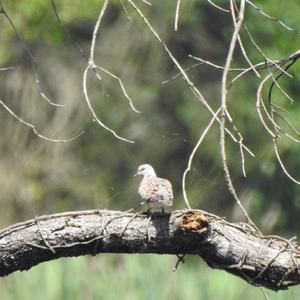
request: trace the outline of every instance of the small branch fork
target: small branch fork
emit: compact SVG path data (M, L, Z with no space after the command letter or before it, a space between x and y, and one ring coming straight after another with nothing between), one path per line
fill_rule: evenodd
M300 56L300 51L297 51L288 58L281 63L282 68L272 71L268 69L269 74L262 80L258 87L256 95L256 106L259 117L262 124L265 129L272 138L274 150L278 161L285 175L296 184L300 184L300 181L293 177L288 171L285 165L281 159L278 149L278 142L282 135L293 141L291 142L300 143L300 138L299 131L286 118L281 112L287 113L289 112L274 103L272 95L272 92L275 86L280 90L285 97L289 100L292 105L293 99L285 92L277 82L280 77L284 75L288 76L286 71L297 61ZM272 79L272 83L270 86L268 96L268 100L269 110L266 106L263 99L263 90L266 84L266 83ZM276 116L287 125L284 129L276 120Z
M83 76L83 93L89 109L95 121L102 127L106 130L113 134L116 138L129 143L134 143L134 141L122 137L118 134L112 129L103 123L98 117L96 113L91 104L90 97L89 99L87 88L87 74L90 69L94 70L94 71L98 69L102 71L118 81L124 95L127 99L131 108L134 112L139 113L139 112L134 106L132 100L128 95L122 82L121 79L109 71L101 67L96 65L94 60L96 40L100 25L110 0L105 0L99 14L98 19L95 25L90 49L90 54L87 66L84 71ZM97 79L101 80L100 75L95 71Z
M23 48L30 58L33 64L34 69L35 73L35 83L37 87L39 93L42 98L48 102L51 106L58 107L66 107L62 104L58 104L54 102L46 95L41 86L40 82L39 65L38 61L35 57L31 51L29 47L19 32L13 21L6 10L3 4L2 0L0 0L0 16L2 15L5 17L16 36L18 40L21 44ZM57 139L51 138L40 133L37 129L35 125L23 119L19 116L0 98L0 105L12 116L21 123L31 129L35 135L44 140L51 142L64 143L73 141L77 138L85 132L83 131L75 136L67 139ZM14 67L0 69L0 71L6 70L17 69Z
M69 41L86 61L87 65L83 73L82 85L83 87L83 94L89 110L93 117L93 121L95 121L103 128L113 134L116 138L129 143L134 143L134 141L125 138L116 133L116 131L112 129L101 121L101 120L96 113L91 103L89 95L88 96L87 78L89 71L92 70L99 81L102 80L101 76L98 71L101 71L117 81L121 89L124 96L128 101L130 108L137 113L141 113L135 107L131 98L128 94L124 84L122 80L117 76L108 70L100 66L95 63L95 49L97 36L99 31L102 20L104 16L110 0L105 0L101 9L99 13L98 18L94 27L90 49L90 55L88 56L85 52L71 36L65 27L60 17L54 0L50 0L53 11L57 21L62 31L66 37ZM122 1L119 1L128 18L131 19L128 15L125 7Z
M170 214L153 213L149 219L146 214L101 210L91 210L40 216L28 221L16 224L0 231L0 276L4 276L16 271L28 269L42 262L68 256L93 255L100 253L147 253L170 254L176 255L178 259L174 269L178 268L179 262L183 263L185 255L190 254L199 255L213 268L221 269L240 277L253 285L268 288L274 290L281 290L300 283L300 272L298 267L300 262L300 246L292 239L288 240L277 236L263 236L247 223L230 223L215 215L199 210L187 210L175 211Z

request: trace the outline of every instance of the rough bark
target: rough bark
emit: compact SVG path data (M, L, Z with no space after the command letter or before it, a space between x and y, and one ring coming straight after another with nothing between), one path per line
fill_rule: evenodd
M150 219L147 215L104 210L85 211L73 212L37 217L32 220L17 224L0 231L0 276L4 276L19 270L26 270L42 262L63 257L86 255L94 255L98 253L146 253L169 254L191 254L201 256L211 268L222 269L238 276L252 284L266 287L274 290L285 289L300 282L300 272L298 268L300 261L300 249L296 243L276 236L263 236L248 225L243 223L230 223L218 217L202 211L192 210L175 211L170 214L153 214Z

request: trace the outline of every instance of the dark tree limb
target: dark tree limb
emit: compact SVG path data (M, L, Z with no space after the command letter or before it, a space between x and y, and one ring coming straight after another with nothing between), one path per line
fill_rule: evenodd
M300 284L300 273L299 269L300 257L300 247L293 241L275 236L262 236L250 226L244 223L230 223L214 215L198 210L182 210L167 214L156 213L152 215L150 221L147 215L138 213L134 214L115 211L101 210L91 210L36 217L35 219L20 223L0 231L0 276L4 276L19 270L26 270L42 262L63 257L86 255L94 255L98 253L146 253L169 254L191 254L201 256L210 267L224 270L240 277L253 285L266 287L275 290L285 289L292 285Z

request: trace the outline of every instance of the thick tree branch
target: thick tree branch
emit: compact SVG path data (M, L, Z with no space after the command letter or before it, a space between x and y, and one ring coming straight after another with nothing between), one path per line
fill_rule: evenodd
M300 248L296 243L276 236L262 236L249 225L242 223L230 223L214 215L198 210L186 210L176 211L170 214L155 213L150 218L144 214L134 214L123 212L103 210L86 211L73 212L37 217L32 220L17 224L0 231L0 276L4 276L18 270L26 270L42 262L62 257L86 255L94 255L101 252L106 253L146 253L169 254L192 254L201 256L211 267L225 270L240 277L253 285L263 286L275 290L284 289L291 285L300 284L300 272L298 268L300 261Z

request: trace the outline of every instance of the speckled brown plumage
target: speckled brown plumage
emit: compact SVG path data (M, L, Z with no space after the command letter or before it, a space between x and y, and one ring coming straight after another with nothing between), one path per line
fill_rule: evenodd
M142 164L138 169L137 174L143 176L142 180L139 187L138 192L144 201L148 204L149 208L161 208L168 207L172 206L173 202L173 194L171 182L166 179L161 178L157 177L155 172L151 165L147 164Z

